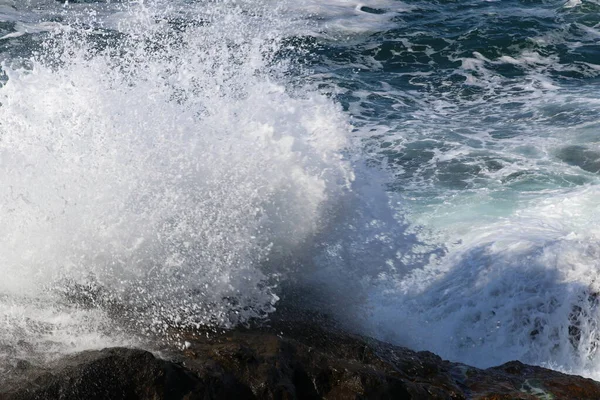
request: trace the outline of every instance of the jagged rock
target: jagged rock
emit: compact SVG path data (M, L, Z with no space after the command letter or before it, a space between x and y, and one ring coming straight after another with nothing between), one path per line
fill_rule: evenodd
M42 368L23 362L16 366L10 378L0 388L0 400L49 399L324 399L537 399L544 398L567 399L600 399L600 383L590 380L516 362L485 370L445 361L431 352L417 352L333 329L325 324L280 321L269 327L236 330L208 336L190 333L183 333L181 339L188 342L185 351L162 350L163 360L143 350L119 348L83 352L63 359Z
M151 353L136 349L112 348L99 351L86 351L71 357L67 357L46 368L35 368L29 364L17 365L14 378L5 383L0 390L0 398L5 399L146 399L181 398L186 394L198 389L201 380L177 364L155 358Z

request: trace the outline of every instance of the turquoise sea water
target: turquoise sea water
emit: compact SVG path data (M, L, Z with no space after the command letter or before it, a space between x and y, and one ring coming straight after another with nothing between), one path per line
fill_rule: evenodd
M547 1L266 1L97 1L73 2L0 0L0 273L0 350L5 366L20 357L36 358L116 344L143 344L145 335L166 334L174 327L215 326L225 328L268 317L288 291L303 293L302 305L330 314L350 329L405 346L434 351L446 358L485 367L516 359L597 378L599 373L600 207L600 3L591 0Z

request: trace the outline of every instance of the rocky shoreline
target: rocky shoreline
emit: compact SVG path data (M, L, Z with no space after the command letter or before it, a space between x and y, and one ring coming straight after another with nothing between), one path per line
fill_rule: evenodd
M201 332L181 334L185 349L177 350L163 346L152 353L141 349L113 348L67 356L45 367L35 366L25 361L17 363L0 389L0 400L53 399L154 399L455 399L600 399L600 382L515 362L484 370L443 360L431 352L418 352L348 333L320 318L273 318L268 325L240 329L209 335Z

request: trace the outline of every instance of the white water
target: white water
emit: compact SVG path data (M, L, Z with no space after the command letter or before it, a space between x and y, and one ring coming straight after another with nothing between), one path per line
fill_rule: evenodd
M552 367L597 378L600 307L597 300L600 289L600 219L599 191L597 187L588 187L572 192L554 193L545 200L517 211L513 215L488 226L471 226L454 234L463 241L455 246L448 256L399 280L389 280L373 293L371 300L375 312L370 316L371 331L384 339L403 343L415 348L431 350L445 357L487 368L514 359Z
M455 91L439 92L435 86L434 72L411 75L434 93L402 92L382 82L373 83L374 90L354 91L350 112L370 120L363 130L380 133L388 151L408 154L418 160L420 151L433 153L429 162L422 162L413 176L402 181L405 194L399 206L410 223L403 228L400 215L390 220L378 214L371 224L361 225L364 236L344 246L333 246L338 264L345 258L358 261L345 263L344 271L352 270L363 301L358 307L347 298L345 309L353 310L348 320L356 329L378 338L418 349L434 351L443 357L486 368L515 359L600 379L599 333L600 210L597 167L599 160L598 146L597 91L592 88L567 85L553 78L553 73L576 72L588 77L597 76L597 65L586 63L561 64L559 57L525 50L519 56L488 59L477 52L453 60L462 62L454 73L465 77L467 87L484 89L481 95L458 97ZM345 18L363 22L355 32L385 32L389 21L384 14L368 20L346 10ZM397 118L398 127L385 125L383 116L393 117L413 101L420 105L418 111ZM508 79L492 68L499 65L514 65L525 74L522 79ZM370 118L374 95L394 105ZM384 67L357 50L365 62L354 67L381 71ZM322 13L341 26L339 3ZM540 35L532 38L535 43L565 42L565 38ZM380 229L378 246L371 247L368 226ZM465 183L466 190L439 190L440 182L448 184ZM481 168L472 174L451 171L454 165ZM379 3L390 14L409 10ZM502 168L495 170L487 165L488 160L500 161ZM392 165L393 173L404 174L399 165ZM409 38L402 39L409 52L412 45ZM361 249L350 255L339 249ZM567 42L575 50L581 43ZM422 196L428 190L434 198ZM517 111L506 111L518 104ZM346 34L348 29L333 29ZM374 40L369 46L381 46ZM332 70L344 64L332 64Z
M323 96L297 88L292 92L274 77L286 70L285 63L271 60L277 45L272 31L263 32L254 17L237 7L201 15L211 21L177 34L166 23L172 14L143 6L134 6L119 16L118 26L128 37L99 51L84 43L85 34L67 27L53 31L42 52L48 57L27 59L25 69L8 62L3 67L9 80L0 91L0 221L1 314L6 323L0 331L0 343L14 346L20 339L46 350L69 351L123 342L127 334L118 331L130 329L139 334L167 331L167 327L204 325L228 327L267 315L275 309L277 277L286 271L284 261L325 226L336 202L348 191L354 175L342 155L349 128L337 105Z
M73 20L45 25L32 17L16 27L10 39L45 31L52 33L39 57L3 60L8 82L0 91L0 316L5 323L0 330L1 357L12 358L139 342L144 334L169 334L172 327L205 325L227 327L266 316L276 308L281 280L308 286L319 299L305 302L332 314L357 330L395 343L438 352L441 356L485 367L516 359L600 378L597 339L600 245L598 187L541 190L498 209L497 199L484 190L449 197L440 208L416 205L383 190L389 178L381 171L367 168L357 143L379 125L351 133L350 119L335 102L310 87L292 87L286 76L290 70L286 60L275 57L282 38L300 30L335 38L385 29L393 16L411 10L400 3L380 0L366 6L393 11L383 15L362 12L359 3L338 1L289 5L283 11L252 2L170 5L95 6L73 5L74 14L63 13L56 3L50 9ZM486 60L475 55L464 60L459 72L473 77L473 83L496 88L504 86L484 66L500 62L530 67L535 84L523 97L533 109L549 97L559 104L570 102L542 74L555 60L526 52L521 59ZM490 145L490 150L519 160L498 175L548 166L552 149L565 138L555 130L535 143L541 155L533 158L518 139ZM455 110L439 99L424 106L422 120L448 118ZM406 126L398 135L403 144L437 130L437 125ZM431 165L463 155L470 149L452 147L449 152L437 154ZM322 25L303 24L297 13L326 18ZM196 21L181 32L171 25L175 17ZM13 20L23 20L13 8L0 9Z

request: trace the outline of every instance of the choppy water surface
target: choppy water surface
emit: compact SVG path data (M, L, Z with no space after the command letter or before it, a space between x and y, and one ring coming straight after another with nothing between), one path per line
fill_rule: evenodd
M412 348L430 350L450 359L485 367L514 359L598 378L600 374L599 336L600 268L600 3L593 1L409 1L375 0L362 3L340 0L293 2L258 1L76 2L0 0L0 309L0 372L19 358L36 358L116 344L143 344L146 335L172 335L175 327L226 327L268 317L288 290L305 294L304 304L331 314L354 330Z

